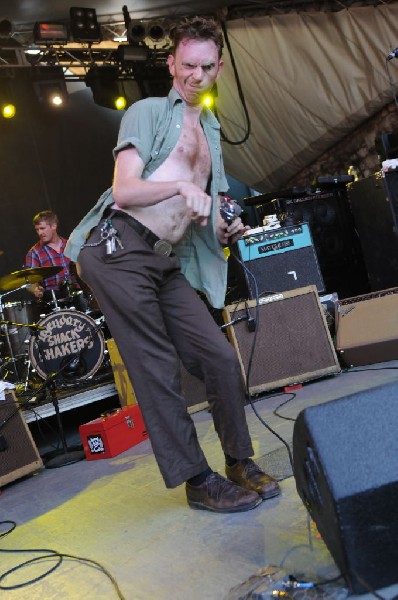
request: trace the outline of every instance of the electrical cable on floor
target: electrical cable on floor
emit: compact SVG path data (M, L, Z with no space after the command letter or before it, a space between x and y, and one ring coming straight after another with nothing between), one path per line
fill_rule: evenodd
M312 552L315 550L312 539L311 524L312 519L307 511L307 521L308 544L299 544L290 548L285 554L280 563L279 566L281 569L285 569L285 563L289 556L295 551L299 549L308 549ZM340 573L340 574L332 578L316 582L312 582L309 584L301 585L299 584L295 586L293 582L297 582L296 578L292 575L289 575L289 578L292 582L292 590L296 589L298 590L303 587L320 588L327 585L334 583L342 579L344 579L344 575ZM379 600L384 600L386 599L379 598ZM349 593L347 588L347 597ZM301 579L303 577L301 574Z
M293 392L285 392L283 393L270 395L269 398L277 397L279 395L284 395L288 393L291 395L281 403L274 409L273 414L278 417L284 420L294 421L295 423L296 419L292 417L288 417L280 414L277 411L289 402L295 398L296 398L296 394Z
M56 570L60 566L64 559L70 559L96 568L106 575L111 582L120 600L126 600L119 587L115 579L109 571L98 562L88 558L60 552L50 549L26 549L22 550L12 549L0 549L0 553L44 553L44 555L33 558L23 562L0 575L0 590L12 590L26 587L43 579ZM47 559L57 559L57 563L50 568L44 573L34 578L19 584L7 586L2 583L7 577L23 568ZM0 539L5 537L15 530L17 524L13 521L0 521L0 526L7 525L11 526L7 531L0 533Z
M398 366L391 366L391 367L371 368L357 369L356 367L354 368L349 368L342 370L341 374L356 373L370 371L376 371L393 370L397 370Z
M359 575L354 569L353 572L359 583L371 594L380 600L386 600L383 596L377 593L360 575Z

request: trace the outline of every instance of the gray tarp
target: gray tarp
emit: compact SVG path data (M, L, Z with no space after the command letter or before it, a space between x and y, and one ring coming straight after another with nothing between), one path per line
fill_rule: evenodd
M360 123L393 99L394 95L389 79L386 57L390 51L398 45L398 4L373 7L357 7L334 13L319 12L248 18L227 22L227 29L251 121L252 132L247 142L242 145L234 146L224 143L223 148L227 171L236 178L263 192L281 189L283 184L344 136L355 129ZM243 138L246 128L245 116L239 98L230 59L226 49L224 71L219 83L218 111L224 132L234 141ZM388 62L391 77L396 81L398 73L398 58Z

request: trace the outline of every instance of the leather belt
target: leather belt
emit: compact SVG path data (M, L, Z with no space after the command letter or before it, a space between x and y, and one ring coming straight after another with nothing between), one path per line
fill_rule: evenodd
M121 210L107 208L104 213L104 217L119 216L127 221L127 222L139 235L153 250L157 254L161 256L170 256L172 252L172 245L166 240L161 239L157 236L147 227L130 215Z

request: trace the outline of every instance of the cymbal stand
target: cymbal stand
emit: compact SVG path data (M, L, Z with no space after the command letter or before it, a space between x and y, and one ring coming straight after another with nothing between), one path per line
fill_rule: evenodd
M57 298L54 290L52 288L51 293L54 306L54 311L58 311L61 310L61 309L58 304Z

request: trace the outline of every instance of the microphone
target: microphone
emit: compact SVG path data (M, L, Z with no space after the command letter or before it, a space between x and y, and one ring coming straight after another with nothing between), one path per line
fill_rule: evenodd
M398 48L396 48L390 52L387 57L387 61L389 61L393 59L398 57Z
M256 322L254 318L251 314L250 311L247 301L245 301L245 305L246 315L247 325L250 332L254 332L256 328Z
M220 213L223 220L229 224L242 213L242 209L238 203L234 200L232 200L227 196L221 197L220 206Z

